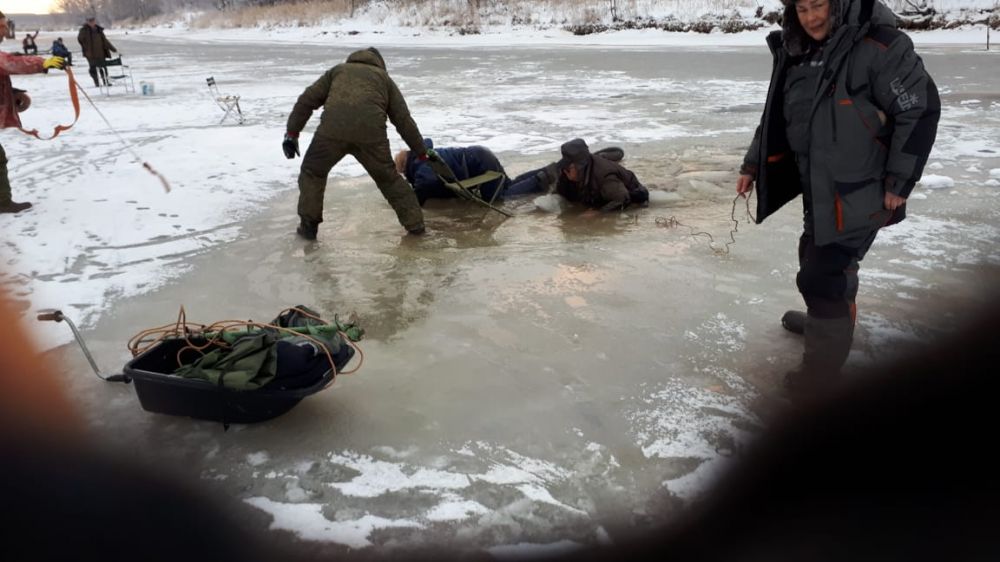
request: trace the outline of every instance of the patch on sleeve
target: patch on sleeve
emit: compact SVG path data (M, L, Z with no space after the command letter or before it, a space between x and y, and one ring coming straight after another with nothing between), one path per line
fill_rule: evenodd
M902 84L902 80L897 77L890 83L890 87L893 94L897 96L896 101L901 111L907 111L920 103L921 99L917 94L909 92Z

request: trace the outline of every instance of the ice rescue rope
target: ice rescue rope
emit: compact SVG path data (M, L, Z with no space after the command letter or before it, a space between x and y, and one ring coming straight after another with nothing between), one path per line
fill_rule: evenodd
M131 338L128 343L128 348L134 357L148 350L167 339L183 339L188 345L178 350L176 357L178 365L182 365L181 356L184 352L193 351L204 355L203 351L213 346L229 347L223 338L224 332L240 329L247 330L251 328L272 329L305 338L324 352L329 363L334 376L354 374L360 369L364 361L364 354L360 347L354 343L346 332L340 329L339 320L336 324L337 331L345 342L355 350L359 357L358 365L351 370L338 372L335 362L330 352L321 341L307 334L288 328L262 322L234 320L221 320L209 325L196 324L187 322L185 309L181 305L177 320L172 323L142 331ZM287 312L293 311L328 325L332 323L296 307L282 310L279 317ZM194 343L194 339L201 339L206 343ZM332 377L327 386L333 382Z
M27 130L19 126L18 130L37 139L46 141L54 139L62 132L70 129L75 125L79 118L80 114L80 104L76 89L77 85L73 72L69 67L65 67L64 70L67 74L70 97L74 111L74 121L68 125L56 125L51 136L46 138L42 137L38 129Z
M159 179L165 191L169 193L171 189L169 184L164 176L153 168L149 163L141 158L132 147L132 145L123 138L97 106L84 89L79 84L74 81L76 87L84 96L108 127L116 136L126 149L133 157L137 162L141 162L142 167Z
M670 228L683 227L688 228L692 237L700 236L704 236L708 237L708 245L711 250L718 255L728 255L730 252L730 246L736 243L735 235L738 231L739 225L739 220L735 217L737 204L742 195L738 195L733 199L731 214L731 220L734 226L729 233L730 241L726 242L724 248L717 248L714 244L714 238L710 233L702 231L696 231L694 227L683 223L678 220L673 216L668 218L657 217L654 222L659 226L666 228ZM750 199L752 193L745 196L746 214L747 218L752 222L757 222L750 210Z
M17 128L22 132L37 139L47 141L56 138L62 132L71 129L78 121L80 114L80 104L77 90L84 96L108 127L118 138L135 159L136 161L141 162L142 167L159 179L166 192L170 193L171 189L165 177L139 156L132 147L118 132L100 110L83 88L78 84L70 67L63 68L67 75L70 96L74 111L74 121L68 125L57 125L54 129L52 136L48 137L42 137L38 129L27 130L22 127Z

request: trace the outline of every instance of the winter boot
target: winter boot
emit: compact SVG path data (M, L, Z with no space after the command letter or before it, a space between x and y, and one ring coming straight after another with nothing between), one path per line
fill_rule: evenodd
M841 368L848 357L853 337L853 323L850 317L826 319L807 315L804 324L805 347L802 363L799 367L787 373L784 379L784 385L788 392L794 396L812 395L827 390L839 381Z
M807 316L805 312L801 311L789 310L782 316L781 321L782 326L787 330L798 335L803 335L805 330L805 325Z
M318 224L310 220L301 217L300 223L296 231L299 236L307 240L316 240L318 232Z
M17 213L32 207L32 204L28 202L17 202L11 201L6 203L0 204L0 213Z
M624 150L619 147L608 147L594 152L594 156L599 156L604 158L613 162L620 162L624 157Z

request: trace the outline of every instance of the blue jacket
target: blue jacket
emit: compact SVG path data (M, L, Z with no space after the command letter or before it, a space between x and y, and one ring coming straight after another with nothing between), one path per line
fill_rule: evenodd
M484 146L463 147L434 149L450 168L459 180L463 180L480 175L488 171L497 171L505 174L505 177L480 186L480 193L487 200L492 198L498 189L502 191L509 185L510 179L506 177L506 172L492 151ZM414 152L410 151L405 165L404 176L413 187L421 206L429 198L452 198L457 196L447 188L426 161L419 160ZM423 142L427 148L433 148L433 141L426 137Z
M54 42L51 49L51 53L53 56L66 57L70 55L70 51L66 48L64 44L56 43Z

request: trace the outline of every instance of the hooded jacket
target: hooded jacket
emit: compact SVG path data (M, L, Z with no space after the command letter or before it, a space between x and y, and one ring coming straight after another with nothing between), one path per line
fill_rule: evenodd
M907 36L895 28L895 15L878 0L830 0L833 27L822 47L808 38L798 21L793 2L787 2L782 30L773 32L766 38L775 61L763 116L744 161L744 172L757 176L757 220L758 224L807 188L815 243L820 246L835 242L857 246L879 228L900 221L905 215L905 206L891 212L884 208L885 190L906 198L921 175L936 136L940 105L937 89ZM805 117L808 121L805 151L796 155L790 148L785 117L786 78L790 68L808 59L822 66ZM804 170L795 161L805 159Z
M559 175L556 187L557 193L571 201L604 211L622 210L631 204L645 204L649 198L648 190L640 183L634 173L613 161L602 157L594 157L583 139L575 139L561 145L563 159L558 162ZM576 164L581 171L582 176L578 182L572 182L560 172L569 163Z
M422 137L397 86L387 73L383 59L376 49L366 49L353 52L345 62L334 66L300 95L288 119L287 132L300 133L314 111L323 106L321 121L314 134L336 140L368 144L387 140L386 120L391 121L401 137L415 154L425 154Z

